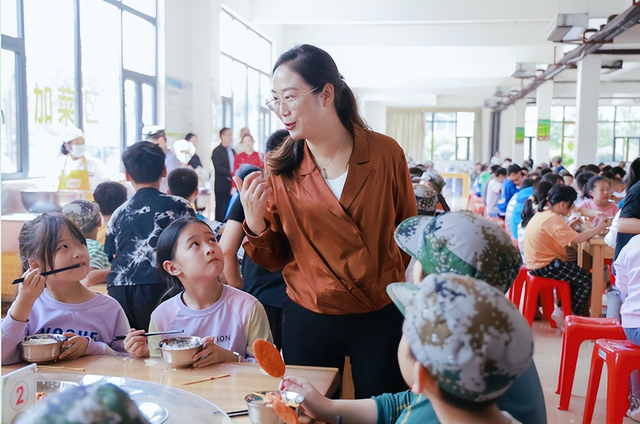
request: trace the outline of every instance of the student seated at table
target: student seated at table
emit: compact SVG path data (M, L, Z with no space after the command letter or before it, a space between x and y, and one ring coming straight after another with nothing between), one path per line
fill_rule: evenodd
M499 200L497 204L499 217L505 219L508 205L512 197L519 191L519 187L522 182L523 176L521 167L516 164L511 164L507 170L507 176L503 182L502 189Z
M620 252L614 263L614 267L616 272L616 287L619 291L622 302L620 310L620 316L623 328L628 340L640 347L640 235L635 235ZM638 372L634 371L631 376L630 383L630 408L627 415L636 421L640 422L640 382L638 379Z
M501 291L480 280L453 274L433 275L425 278L419 286L408 283L393 283L387 287L387 292L405 316L403 335L398 348L398 359L404 380L411 387L410 391L393 394L386 394L365 400L330 400L321 395L307 380L285 375L283 382L284 388L305 395L303 406L308 415L321 421L333 423L339 415L344 423L441 423L513 424L520 423L509 412L500 410L496 400L532 365L533 338L527 322Z
M121 356L126 354L122 341L113 341L116 336L125 335L129 330L129 324L124 312L116 300L86 288L79 282L87 276L90 269L90 259L84 235L70 219L59 213L45 213L24 224L19 236L20 257L22 262L24 282L18 285L18 294L1 325L2 331L2 364L6 365L20 361L19 345L25 336L37 334L64 334L68 339L64 342L60 360L74 359L86 355L108 355ZM73 265L81 265L76 268L44 277L43 272L67 267Z
M600 176L593 176L588 181L584 189L584 200L577 205L580 207L595 210L609 217L613 217L619 209L617 205L609 200L611 195L610 185L608 180L604 177Z
M161 300L161 304L151 313L149 332L159 331L184 330L184 334L205 338L204 349L194 356L194 367L199 368L221 362L254 361L252 346L256 339L272 340L268 319L263 307L255 297L238 289L222 284L219 278L224 269L223 253L211 228L204 222L196 218L183 217L170 224L159 237L157 247L157 268L170 287ZM132 331L125 338L125 347L132 356L139 358L160 355L158 346L161 336L150 337L149 343L143 335L144 330Z
M503 182L506 178L507 170L501 167L495 170L493 178L487 183L486 207L487 215L490 217L498 217L499 215L498 203L502 192L503 186Z
M547 198L541 201L538 207L538 211L527 224L524 239L524 253L526 266L533 275L559 280L567 281L570 285L572 300L572 312L577 315L589 315L586 309L591 292L591 274L574 263L567 260L566 247L571 243L579 243L587 240L605 231L610 222L610 218L604 216L594 228L578 233L562 218L571 214L574 202L577 196L576 191L571 187L560 184L552 187L548 193ZM562 329L564 325L564 317L561 310L557 307L551 316ZM549 209L545 210L548 205Z

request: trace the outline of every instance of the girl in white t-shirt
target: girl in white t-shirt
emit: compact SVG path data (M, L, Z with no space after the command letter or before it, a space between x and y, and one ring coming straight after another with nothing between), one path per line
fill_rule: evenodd
M70 219L59 213L45 213L24 224L19 236L20 256L24 271L24 282L18 285L18 294L2 322L2 365L11 364L20 361L19 345L25 336L37 334L62 334L67 337L59 360L74 359L84 355L127 355L122 341L115 341L116 336L125 335L129 330L129 323L123 310L113 298L94 292L80 283L90 270L90 258L84 235ZM45 277L42 272L69 267L77 267Z
M259 338L272 341L268 319L261 303L250 294L221 283L219 278L224 268L223 252L210 227L203 221L190 217L183 217L170 224L158 238L156 256L157 268L169 284L170 288L152 314L149 328L150 332L159 331L184 330L184 334L204 338L204 349L194 355L194 367L198 368L222 362L254 360L252 346L254 341ZM158 344L160 336L151 337L148 343L143 334L144 330L132 330L125 340L125 347L132 356L139 358L159 355Z

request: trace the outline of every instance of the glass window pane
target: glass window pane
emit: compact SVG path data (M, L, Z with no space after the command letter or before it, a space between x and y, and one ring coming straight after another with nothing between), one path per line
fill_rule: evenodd
M433 121L433 113L429 112L425 113L425 119L428 123L429 122Z
M61 156L61 137L69 131L70 126L78 126L76 119L76 102L74 60L74 9L72 0L60 0L55 2L43 1L24 1L25 39L25 49L27 53L27 93L29 128L29 161L30 177L51 176L51 185L56 187L61 166L52 166L52 159Z
M232 61L229 57L225 56L220 56L220 96L225 97L231 98L233 94L232 81Z
M266 107L265 103L267 99L271 98L271 84L269 76L264 74L260 74L260 96L259 105L262 107Z
M156 13L156 0L122 0L122 3L127 5L134 9L147 15L155 17Z
M433 160L433 137L432 124L433 123L429 122L426 124L425 131L424 157L425 160ZM423 162L418 157L413 159L418 162ZM426 114L429 116L432 116L431 112Z
M154 117L155 113L155 88L148 84L142 84L142 121L141 126L152 124L156 124L156 121Z
M0 10L1 22L0 20L1 30L2 34L7 35L13 37L18 37L17 13L17 9L16 0L2 0L0 3Z
M472 137L474 129L474 122L475 114L471 112L458 112L457 115L458 122L457 123L457 136Z
M247 126L247 116L246 114L247 98L246 86L247 82L247 71L246 66L238 62L234 61L233 64L233 124L236 130L235 133L239 134L239 129L243 127Z
M537 121L525 121L525 136L528 137L537 137Z
M560 122L564 121L563 120L564 108L563 106L552 106L550 110L550 117L551 121Z
M564 126L564 136L567 137L572 137L575 135L575 131L576 125L573 123L565 123Z
M242 61L246 61L246 38L247 30L246 26L239 21L234 19L233 24L233 47L232 54L235 59Z
M615 137L629 137L640 136L640 122L615 122Z
M627 153L628 155L626 159L627 161L631 161L640 156L640 137L633 137L628 139L628 151Z
M613 141L614 135L613 131L614 123L598 123L598 135L597 142L596 163L602 162L606 162L611 160L613 156Z
M125 80L124 89L125 111L125 133L126 145L129 146L133 144L137 141L137 132L136 123L137 119L136 108L136 84L130 80Z
M624 154L625 140L622 138L615 138L614 140L614 144L613 155L612 160L617 162L623 160L624 160Z
M259 104L260 96L259 90L260 78L259 74L255 69L248 68L247 72L248 104L248 126L254 138L258 137L260 102ZM259 144L263 141L261 140L254 140Z
M567 105L564 109L564 121L567 122L575 122L576 120L576 107L568 106Z
M628 106L617 106L616 120L617 122L624 121L640 121L640 106L626 107Z
M550 138L549 153L549 157L559 156L561 154L562 132L562 125L564 124L552 121L550 125Z
M220 14L220 51L230 55L234 52L232 50L233 46L232 41L233 40L232 33L232 24L233 20L231 16L223 10Z
M118 9L103 1L87 1L81 3L81 34L84 132L88 152L104 161L110 169L119 169L121 161L121 130L120 95L121 85L120 75L121 71L120 60L120 13Z
M130 13L122 12L123 26L123 67L126 69L148 75L156 76L156 35L155 26L149 22Z
M434 122L434 145L433 160L455 160L455 122Z
M247 62L251 67L260 68L261 57L260 50L262 46L260 42L260 38L257 33L252 30L248 29L246 34Z
M1 106L3 121L1 128L3 129L0 137L1 152L2 156L1 158L0 169L2 173L11 173L16 172L20 169L19 158L19 147L17 137L17 127L18 123L17 116L16 86L15 71L15 53L7 50L1 50L0 62L1 92Z
M563 165L568 167L574 163L575 151L575 138L572 136L564 138L563 161Z
M260 62L259 66L262 71L270 74L272 70L271 69L272 64L271 61L271 48L272 48L271 44L267 39L260 37L259 41L260 45L259 51L260 55Z
M434 120L436 121L455 122L456 120L456 114L455 112L447 113L440 112L436 112L435 114L434 112Z
M468 160L469 158L467 150L469 146L469 139L465 137L461 137L457 138L457 145L456 160Z
M615 112L615 107L613 106L600 106L598 109L598 121L612 121L614 120Z

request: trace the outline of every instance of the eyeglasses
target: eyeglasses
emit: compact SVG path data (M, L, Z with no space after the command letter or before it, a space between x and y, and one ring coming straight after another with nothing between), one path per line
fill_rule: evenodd
M292 96L285 96L282 100L280 99L272 98L266 101L265 104L270 110L276 113L279 113L280 108L284 102L289 110L295 109L296 105L296 101L309 94L317 90L319 88L317 87L301 95L296 97Z

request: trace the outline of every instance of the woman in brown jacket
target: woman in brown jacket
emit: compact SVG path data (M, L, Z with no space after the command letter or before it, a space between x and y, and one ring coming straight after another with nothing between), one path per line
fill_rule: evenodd
M340 75L334 61L325 51L311 45L300 45L283 54L273 68L272 97L266 104L280 118L290 135L281 147L267 157L267 172L264 178L257 172L242 180L236 179L246 216L244 226L248 239L244 246L247 253L256 263L268 269L283 269L288 297L283 309L284 320L282 345L286 363L293 365L310 365L342 368L345 355L351 358L356 397L363 398L407 388L399 371L396 355L403 318L386 294L385 287L390 283L403 280L409 258L397 246L393 238L394 228L406 218L418 214L405 155L395 140L370 130L359 116L355 97Z

